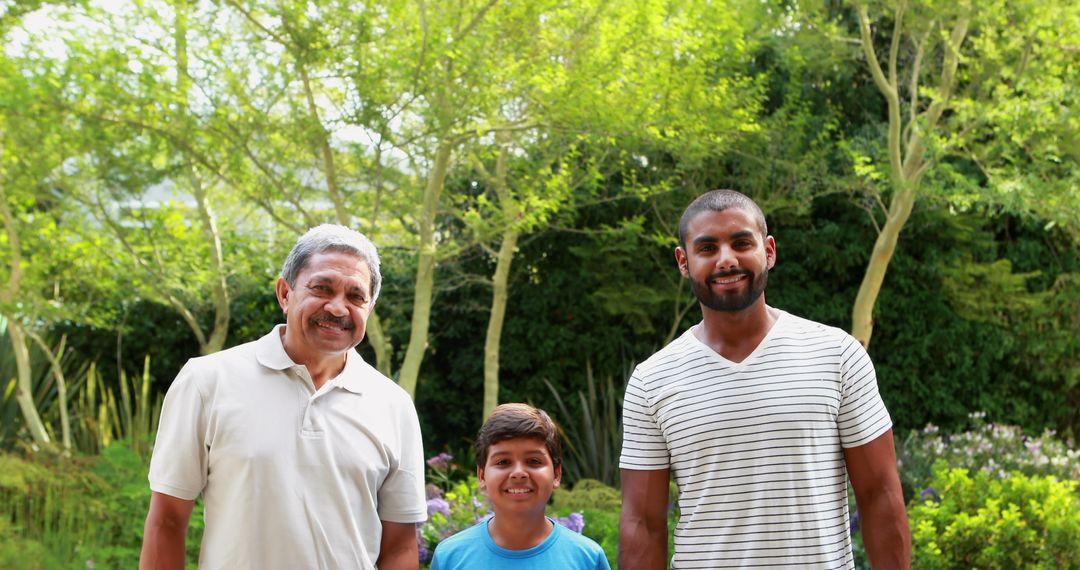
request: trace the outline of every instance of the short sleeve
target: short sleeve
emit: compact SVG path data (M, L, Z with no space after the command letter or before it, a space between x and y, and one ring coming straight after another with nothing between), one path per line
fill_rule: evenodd
M879 393L874 366L862 345L851 336L845 334L841 358L841 399L837 421L842 448L858 447L874 440L892 427L891 419Z
M643 470L657 470L670 468L670 455L666 441L656 419L654 411L650 405L645 383L639 368L635 370L631 377L626 390L623 409L623 440L620 467L624 469Z
M426 521L426 504L424 486L424 462L421 435L418 419L412 401L405 396L397 414L398 428L400 436L397 462L391 469L378 490L378 514L380 520L398 523L413 523Z
M606 555L602 549L600 549L596 565L596 570L612 570L607 559Z
M205 441L207 414L205 400L198 387L196 367L190 360L180 372L168 390L163 404L148 477L151 490L185 500L193 500L199 496L207 482L208 450Z

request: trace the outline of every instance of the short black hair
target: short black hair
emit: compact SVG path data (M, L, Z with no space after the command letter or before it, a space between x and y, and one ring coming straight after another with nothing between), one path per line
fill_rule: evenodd
M509 403L497 406L480 429L475 444L477 467L485 467L491 446L506 440L522 437L535 439L544 442L554 466L562 465L562 451L558 431L553 421L545 411L523 403Z
M703 194L690 203L680 218L678 229L679 246L686 247L686 233L690 221L700 213L706 211L712 211L721 212L730 208L741 209L751 214L755 219L763 238L769 234L763 211L752 199L737 191L728 189L718 189Z

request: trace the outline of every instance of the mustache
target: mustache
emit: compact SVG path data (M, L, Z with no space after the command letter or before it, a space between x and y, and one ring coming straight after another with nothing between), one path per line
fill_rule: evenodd
M313 323L317 323L326 322L350 331L355 328L355 324L347 317L339 317L326 313L322 313L314 316L309 320Z

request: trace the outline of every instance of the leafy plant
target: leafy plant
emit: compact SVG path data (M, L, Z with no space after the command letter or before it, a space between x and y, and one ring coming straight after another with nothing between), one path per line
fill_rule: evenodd
M935 463L941 462L951 467L984 472L1000 479L1012 471L1029 475L1048 475L1063 479L1080 479L1080 450L1074 449L1071 442L1057 439L1053 430L1046 430L1039 436L1027 435L1017 426L986 423L985 413L977 412L969 415L972 428L967 431L951 435L942 434L932 423L922 430L910 432L898 447L898 465L906 499L910 500L918 492L927 486L932 476Z
M909 509L914 548L913 557L914 567L930 570L981 568L986 569L1043 568L1068 569L1080 568L1080 503L1077 499L1077 481L1058 481L1052 476L1029 476L1019 472L1008 473L1003 479L982 470L971 476L968 469L940 466L935 469L931 487Z
M600 385L595 381L591 365L587 363L586 372L586 391L577 391L577 409L572 412L552 384L544 380L556 401L562 421L557 421L563 440L564 447L570 452L564 463L564 478L571 482L587 479L594 479L615 487L619 486L619 471L618 464L622 441L621 404L622 394L615 389L612 378L608 375Z

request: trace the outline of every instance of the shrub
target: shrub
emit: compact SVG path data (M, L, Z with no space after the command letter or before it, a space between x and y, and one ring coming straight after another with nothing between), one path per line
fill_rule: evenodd
M584 509L618 511L621 507L621 495L618 490L608 486L601 482L593 479L582 479L574 485L573 490L561 488L554 492L552 500L553 508L558 511L579 510Z
M68 458L40 453L27 456L0 455L0 518L8 528L0 536L0 568L45 568L62 567L133 568L137 566L150 492L147 480L147 463L123 440L105 448L100 456ZM197 560L203 525L200 500L192 514L188 537L188 559L191 564ZM9 563L7 557L20 550L32 553L42 549L50 553L48 557L24 559Z
M1080 503L1076 495L1077 481L1060 481L1051 476L1030 476L1017 472L1001 477L979 470L972 478L968 469L939 466L934 472L932 484L909 509L914 548L913 567L930 570L961 568L1002 569L1031 568L1080 569Z
M1071 443L1055 439L1055 431L1047 430L1037 437L1025 435L1019 427L985 422L985 413L978 412L968 415L972 425L972 430L951 435L942 434L932 423L920 431L912 431L898 447L898 465L906 499L911 500L915 494L927 486L932 476L934 463L940 460L951 467L984 472L1001 478L1008 472L1017 472L1029 475L1049 475L1061 479L1080 479L1080 450L1072 449Z

